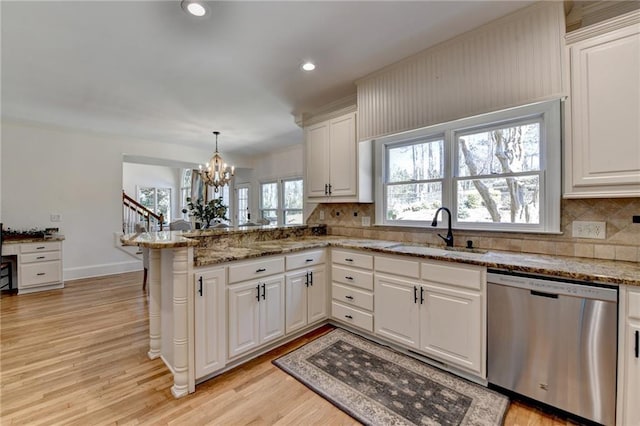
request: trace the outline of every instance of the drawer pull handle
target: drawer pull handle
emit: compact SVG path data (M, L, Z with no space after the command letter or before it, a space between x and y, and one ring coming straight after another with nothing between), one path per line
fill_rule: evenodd
M256 274L257 273L265 272L267 270L264 268L260 268L256 270Z
M46 274L44 273L37 273L37 276L43 276Z
M44 259L47 257L43 256L39 256L35 259Z
M347 299L352 300L354 299L353 296L348 296L350 295L344 297Z
M345 315L345 318L352 319L354 318L350 315Z
M349 262L353 262L354 260L351 258L345 258L345 261Z
M35 248L38 250L44 249L47 247L43 246L40 246Z
M640 357L640 331L636 330L635 333L635 357L638 358Z
M350 276L345 276L345 279L352 281L353 281L354 278Z
M306 259L305 262L310 262L314 261L314 259Z

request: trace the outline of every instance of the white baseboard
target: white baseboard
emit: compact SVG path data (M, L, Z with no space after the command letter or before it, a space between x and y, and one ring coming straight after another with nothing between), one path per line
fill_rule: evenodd
M142 262L140 261L126 261L124 262L96 265L92 265L83 267L67 268L63 270L64 281L110 275L122 273L139 271L143 269Z

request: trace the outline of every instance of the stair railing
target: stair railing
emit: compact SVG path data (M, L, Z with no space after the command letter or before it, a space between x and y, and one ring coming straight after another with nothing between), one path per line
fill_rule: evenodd
M148 231L152 231L157 226L161 232L163 227L164 218L162 214L157 214L147 208L128 195L123 190L122 194L123 208L123 216L122 220L123 228L123 233L131 233L135 232L135 226L137 223L144 222Z

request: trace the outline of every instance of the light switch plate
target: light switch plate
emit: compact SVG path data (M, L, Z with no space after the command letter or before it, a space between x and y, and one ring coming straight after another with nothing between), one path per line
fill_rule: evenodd
M592 221L574 221L572 224L572 236L575 238L606 239L606 222Z

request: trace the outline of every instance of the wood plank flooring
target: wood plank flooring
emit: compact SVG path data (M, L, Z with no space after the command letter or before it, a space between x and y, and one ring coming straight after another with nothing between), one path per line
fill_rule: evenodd
M65 289L28 295L2 294L0 298L0 424L52 425L57 424L84 425L104 424L245 425L357 425L356 421L271 364L272 360L329 331L331 327L324 327L233 370L197 386L195 393L178 400L171 396L172 376L160 359L149 360L146 355L148 348L148 301L141 287L142 272L66 282ZM504 424L511 425L560 425L571 424L519 403L512 403Z

